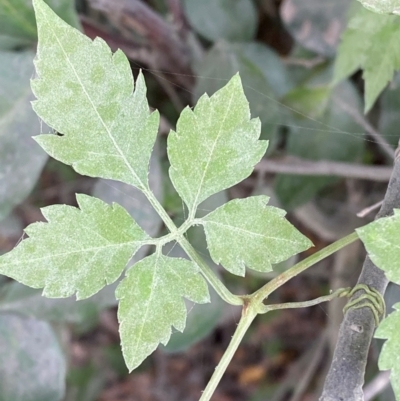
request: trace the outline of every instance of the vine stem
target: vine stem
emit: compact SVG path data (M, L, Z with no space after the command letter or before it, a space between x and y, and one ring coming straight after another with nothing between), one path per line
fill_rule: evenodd
M260 303L270 295L271 293L291 279L318 262L329 256L345 246L350 244L358 239L358 234L354 232L338 240L296 264L289 269L270 281L250 296L256 303Z
M320 297L310 301L289 303L273 305L261 305L250 298L247 298L247 306L244 306L242 316L228 347L222 357L203 393L199 401L209 401L214 393L215 390L232 359L244 336L257 314L279 309L298 308L312 306L323 302L330 301L335 298L340 297L349 296L351 289L349 288L341 288L328 295ZM260 306L264 306L265 308L260 308Z
M233 294L229 290L222 282L214 272L200 256L176 226L166 211L154 195L150 189L142 189L144 194L157 212L165 224L172 234L178 234L176 239L186 253L199 267L204 276L210 284L223 300L232 305L243 305L243 299L239 296Z
M325 302L327 302L339 297L350 297L352 288L340 288L335 291L327 295L319 297L315 299L307 301L295 302L286 303L269 305L263 305L263 309L260 314L269 312L275 310L289 309L298 308L303 308L313 306Z
M250 307L246 308L244 306L242 316L228 346L208 383L199 400L200 401L209 401L214 393L215 390L233 357L241 342L249 327L257 315L257 310Z

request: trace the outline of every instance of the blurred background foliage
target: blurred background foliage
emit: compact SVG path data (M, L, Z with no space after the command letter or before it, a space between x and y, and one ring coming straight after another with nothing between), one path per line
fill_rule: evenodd
M270 203L287 209L289 219L316 244L311 253L373 219L373 213L356 214L383 198L399 136L400 76L399 17L373 14L346 0L110 0L45 0L65 20L91 37L102 36L113 50L121 48L129 57L134 75L141 69L145 72L150 106L159 109L162 117L159 136L150 165L150 185L178 226L185 219L186 211L169 180L165 141L184 106L192 106L205 91L211 95L239 71L253 115L262 121L262 138L270 140L267 155L246 181L203 202L200 213L207 213L232 198L264 193L271 197ZM116 285L110 285L88 300L42 298L42 293L0 276L0 401L36 401L197 400L229 340L241 310L226 305L213 293L211 305L188 304L188 321L185 333L175 333L167 347L162 347L132 374L128 375L120 352L114 292ZM31 136L52 131L32 112L30 80L35 75L33 63L36 44L36 28L31 0L0 0L0 254L8 251L22 238L24 226L42 219L39 208L54 203L76 204L74 193L81 192L122 204L150 236L161 235L166 229L139 191L122 183L79 176L69 167L48 158ZM332 352L343 306L340 301L303 310L284 310L257 318L215 395L214 400L317 400ZM326 294L328 290L355 284L363 255L360 244L354 244L284 286L271 302L302 301ZM187 233L192 243L233 291L244 294L259 288L262 284L297 261L297 257L274 267L274 273L265 275L249 271L244 280L229 276L210 260L201 228L193 228ZM389 385L374 395L374 380L386 378L377 373L376 362L379 344L374 343L367 374L366 399L393 400ZM386 292L389 306L400 299L396 286ZM163 251L176 257L185 253L173 243ZM142 257L153 249L143 248L134 258Z

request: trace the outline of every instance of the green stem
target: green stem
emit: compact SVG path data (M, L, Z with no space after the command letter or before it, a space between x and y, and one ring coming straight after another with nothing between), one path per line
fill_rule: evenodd
M147 189L142 191L160 216L171 233L175 234L180 233L176 239L186 253L199 267L203 275L214 289L220 296L224 300L228 303L234 305L243 305L243 301L242 298L230 292L214 272L200 256L179 230L165 210L150 190ZM189 221L186 226L190 226Z
M214 372L203 393L199 400L200 401L209 401L227 368L240 344L244 336L257 314L257 312L249 308L248 308L246 312L242 314L242 316L231 340L228 346ZM246 307L242 310L245 311Z
M344 237L340 239L324 248L312 255L301 261L269 282L254 293L251 297L257 303L261 302L268 297L271 293L291 279L318 262L329 256L342 248L358 239L358 234L355 232Z
M239 296L232 294L228 289L222 282L214 272L204 261L192 246L186 238L182 235L178 240L179 243L184 250L187 254L200 268L202 273L214 289L220 296L224 300L228 303L232 305L243 305L243 299Z
M295 302L279 304L268 305L264 305L263 311L258 313L265 313L269 312L273 310L277 310L295 308L301 308L313 306L325 302L330 301L338 297L342 297L347 296L350 292L351 288L341 288L328 295L322 296L312 300L300 302Z

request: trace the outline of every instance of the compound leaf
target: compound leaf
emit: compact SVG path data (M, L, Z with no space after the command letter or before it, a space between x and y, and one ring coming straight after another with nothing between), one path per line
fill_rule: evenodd
M34 0L38 29L39 42L35 64L39 78L32 81L32 89L38 100L33 105L35 111L46 123L63 135L40 135L34 139L53 157L67 164L72 165L77 172L86 175L119 180L142 189L148 187L148 168L150 156L158 130L159 118L158 112L150 113L146 97L146 88L142 74L137 78L135 92L133 93L133 81L129 63L125 55L119 50L113 55L107 44L99 37L93 41L61 20L42 0Z
M398 284L400 284L400 209L394 209L394 216L379 219L371 223L356 230L358 235L364 244L370 258L376 266L385 272L389 280Z
M207 284L199 273L196 265L188 260L179 258L172 258L156 253L138 262L129 270L126 277L117 288L116 295L119 300L118 318L120 323L120 331L123 354L127 365L130 371L136 368L151 353L155 350L159 343L166 345L171 337L171 325L182 332L185 327L187 313L183 297L198 303L204 303L209 302L209 296Z
M77 199L80 209L65 205L55 205L43 208L42 212L48 223L39 222L32 224L24 230L30 237L24 240L13 250L0 258L0 274L8 276L24 284L34 288L44 288L43 295L50 297L68 297L76 292L78 299L86 298L96 293L107 284L114 282L120 275L129 260L140 247L145 239L149 238L122 207L116 204L111 206L96 198L85 195L78 194Z
M386 85L393 77L394 72L400 69L400 25L399 17L391 15L380 15L363 8L360 8L358 12L349 22L347 30L344 32L335 65L335 74L334 81L338 82L355 72L359 68L363 69L363 77L365 81L365 112L369 111L377 98Z
M257 196L244 199L235 199L220 207L203 218L195 220L204 225L208 246L211 256L215 263L220 264L231 273L244 276L246 264L251 269L263 272L272 271L272 264L281 262L292 256L312 246L312 242L295 229L284 217L287 212L278 208L266 205L270 199L266 196Z
M199 204L210 196L222 190L230 187L248 177L252 172L255 164L259 161L266 150L268 142L258 140L260 134L261 126L259 119L250 119L250 113L249 104L244 94L242 85L239 75L235 75L225 86L210 97L206 93L201 97L193 111L188 107L183 110L178 120L176 132L171 131L168 140L168 154L171 165L169 173L174 186L179 194L193 214Z
M376 331L374 337L387 340L383 346L379 358L378 365L380 370L387 370L391 369L391 375L390 377L393 390L397 399L400 399L400 370L399 359L398 357L400 353L400 302L392 306L395 310L382 321Z

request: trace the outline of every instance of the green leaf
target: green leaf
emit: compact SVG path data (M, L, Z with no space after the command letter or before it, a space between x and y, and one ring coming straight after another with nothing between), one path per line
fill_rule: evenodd
M0 220L7 216L10 211L27 197L35 185L45 163L48 158L45 152L32 140L31 135L40 133L40 125L36 115L33 111L30 102L32 95L29 84L29 80L33 72L33 63L34 53L30 51L20 52L6 52L0 51L0 183Z
M381 92L392 78L395 71L400 69L400 20L398 17L389 15L379 15L361 7L356 15L349 21L348 27L343 35L335 65L334 81L336 83L352 74L359 68L363 69L363 77L365 81L365 112L368 112Z
M256 119L250 120L249 104L244 94L239 74L232 78L230 82L211 97L204 93L193 110L188 107L183 110L177 123L177 132L171 131L168 138L168 154L171 165L169 172L175 188L188 207L189 212L193 214L199 204L213 194L230 187L246 178L252 173L254 166L261 158L267 147L267 142L258 140L260 133L260 121Z
M356 229L357 233L364 244L370 258L377 267L384 271L388 279L393 282L400 284L400 209L394 209L394 215L389 217L379 219L363 227Z
M284 97L283 103L291 109L296 111L297 113L301 113L311 120L316 118L320 119L322 113L326 111L331 92L330 86L326 85L321 85L323 86L309 88L300 86L295 88Z
M203 224L211 256L215 263L220 264L233 274L244 276L246 267L262 272L272 271L272 264L281 262L294 255L309 248L313 243L294 228L284 217L286 212L281 209L266 205L270 199L266 196L256 196L243 199L236 199L227 203L196 222Z
M132 74L129 63L125 55L119 49L113 56L107 44L100 37L92 41L84 35L64 22L41 0L34 0L39 35L38 56L35 63L39 79L32 80L32 88L38 100L33 103L34 110L47 124L63 135L42 135L34 138L53 157L67 164L71 164L77 172L86 175L119 180L142 189L148 188L148 168L150 156L158 130L159 118L158 112L150 113L146 97L146 89L143 76L139 73L134 94Z
M66 361L53 330L48 323L31 318L26 318L15 314L0 314L0 401L61 401L64 397L65 389Z
M233 41L249 40L253 38L255 34L257 26L257 13L252 0L184 0L185 13L192 27L201 35L210 41L214 41L222 38Z
M364 7L376 13L383 14L395 14L400 15L400 0L358 0Z
M206 282L198 272L197 266L188 260L177 258L172 258L155 253L139 262L129 270L126 277L117 288L116 295L119 300L118 318L120 323L120 331L122 348L125 360L130 371L136 368L151 353L155 350L159 343L166 345L171 337L171 324L179 331L184 331L187 313L183 296L197 303L204 303L209 302L209 295Z
M400 353L400 339L399 335L400 331L400 302L392 306L395 310L382 321L376 331L374 337L388 340L383 344L378 362L379 370L387 370L391 369L391 373L390 377L391 383L396 399L400 399L400 370L399 359L398 357Z
M17 47L31 46L37 39L37 32L34 12L31 0L0 0L0 49L11 49ZM46 3L50 5L60 17L70 24L78 28L80 25L76 11L74 2L67 0L46 0Z
M80 209L65 205L55 205L43 208L42 212L48 223L35 223L24 229L30 238L23 240L14 250L0 257L0 274L8 276L24 284L34 288L44 288L43 295L50 297L68 297L76 292L78 299L90 297L106 285L112 283L120 276L128 261L148 237L121 206L116 204L110 206L98 199L86 195L78 194L77 199Z

